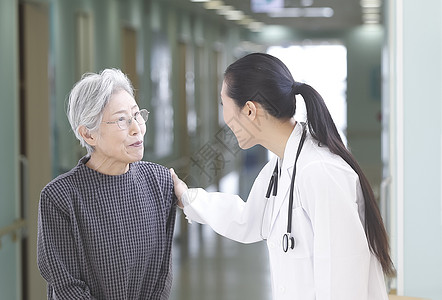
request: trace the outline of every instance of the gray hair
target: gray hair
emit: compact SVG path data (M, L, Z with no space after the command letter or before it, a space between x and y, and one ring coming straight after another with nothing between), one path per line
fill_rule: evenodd
M70 93L67 114L71 127L76 137L80 142L81 145L87 149L88 154L91 154L95 149L88 144L79 133L80 126L84 126L90 132L98 130L102 121L103 111L110 99L112 95L122 90L126 91L133 97L134 95L133 88L129 79L120 69L106 69L98 73L87 73L82 76L81 80L75 84Z

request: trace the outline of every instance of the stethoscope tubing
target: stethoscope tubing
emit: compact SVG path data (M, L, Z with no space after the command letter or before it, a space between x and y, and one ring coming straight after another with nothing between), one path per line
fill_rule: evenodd
M294 164L292 176L291 181L289 199L288 217L287 226L287 233L291 233L292 223L292 216L293 200L294 186L297 166L297 162L304 143L306 138L306 130L304 126L303 131L303 133L300 140L298 147L296 156Z
M306 125L304 123L303 127L303 131L298 147L296 155L291 179L289 199L288 209L287 232L283 235L282 244L283 251L286 252L290 249L294 249L295 245L295 239L291 236L292 226L292 219L293 199L294 187L296 172L296 168L298 159L307 135ZM276 165L271 177L267 191L266 196L267 200L269 198L271 193L275 197L277 194L278 177L279 173L278 162L277 160Z

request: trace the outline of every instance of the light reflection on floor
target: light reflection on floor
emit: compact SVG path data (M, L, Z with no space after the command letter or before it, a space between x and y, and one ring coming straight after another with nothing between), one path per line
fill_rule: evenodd
M257 300L266 300L271 299L271 289L268 256L265 242L245 245L224 238L213 232L210 227L194 223L188 226L188 246L180 241L180 226L184 226L181 220L182 216L181 211L177 216L176 238L174 242L173 257L174 280L170 300L231 300L235 299L246 300L250 299Z

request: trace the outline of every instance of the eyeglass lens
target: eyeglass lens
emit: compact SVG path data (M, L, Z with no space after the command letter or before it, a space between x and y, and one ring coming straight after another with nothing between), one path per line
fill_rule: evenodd
M138 112L132 117L126 120L121 120L117 121L118 126L122 129L127 129L130 125L131 124L133 119L135 119L137 123L141 125L147 122L149 113L146 109L143 109Z

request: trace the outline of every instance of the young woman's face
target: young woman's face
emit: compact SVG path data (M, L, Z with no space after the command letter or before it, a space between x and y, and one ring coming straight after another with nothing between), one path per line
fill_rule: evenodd
M142 159L144 152L143 138L146 132L146 124L140 124L132 117L140 110L134 98L126 91L122 90L112 95L108 103L104 108L102 121L103 121L97 134L97 143L94 147L94 155L99 156L102 160L115 166L120 165L124 166ZM131 122L126 129L121 129L117 123L110 123L106 124L106 122L115 122L121 118L127 120L131 119Z
M250 148L256 144L254 136L252 132L252 124L244 114L244 110L238 107L234 101L234 100L227 96L227 86L225 82L223 82L221 93L221 101L223 109L223 117L225 122L233 132L238 141L239 145L242 149L246 149Z

